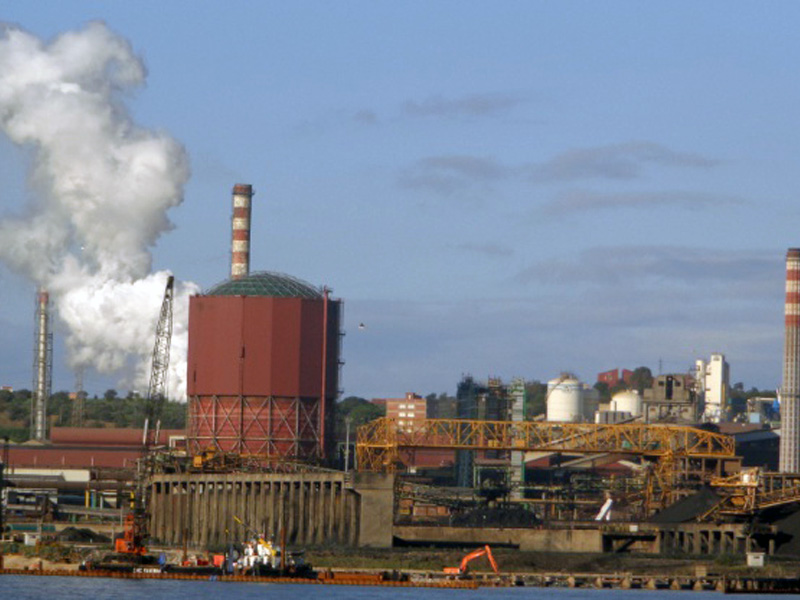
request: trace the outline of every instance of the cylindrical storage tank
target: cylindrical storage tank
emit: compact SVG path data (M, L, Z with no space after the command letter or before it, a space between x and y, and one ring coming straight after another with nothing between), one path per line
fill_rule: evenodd
M642 399L638 392L631 390L619 392L612 397L610 409L617 412L628 412L634 417L641 417L643 410Z
M573 378L557 378L548 382L547 406L546 405L547 421L558 422L579 422L584 420L583 394L581 382Z
M257 272L221 283L204 294L190 297L187 390L189 399L188 440L189 450L196 453L207 449L277 458L322 460L332 456L333 432L333 414L338 385L341 301L328 298L328 292L286 275L270 272Z

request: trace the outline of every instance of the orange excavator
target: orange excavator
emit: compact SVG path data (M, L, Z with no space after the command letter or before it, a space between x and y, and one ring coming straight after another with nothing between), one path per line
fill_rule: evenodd
M459 566L459 567L444 567L444 573L449 575L466 576L469 570L469 563L473 560L485 555L487 558L494 572L499 574L499 570L496 562L493 556L489 544L483 547L475 550L464 556Z

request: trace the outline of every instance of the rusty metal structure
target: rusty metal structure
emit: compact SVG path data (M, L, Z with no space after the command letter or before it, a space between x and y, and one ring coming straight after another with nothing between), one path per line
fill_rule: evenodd
M791 503L800 502L800 474L796 473L788 474L762 471L759 467L744 469L738 473L724 477L713 478L709 483L722 498L716 505L699 517L698 521L716 520L721 517L748 517L762 510Z
M371 422L359 428L357 442L358 467L363 470L383 472L398 472L416 450L438 448L470 450L531 451L571 454L608 454L637 457L645 462L646 483L636 500L643 504L647 512L663 507L685 494L689 488L695 487L715 477L728 475L739 470L740 460L736 455L732 437L693 427L633 423L612 425L520 421L429 420L414 427L399 429L393 419L382 418Z
M403 453L418 448L447 448L451 449L543 451L581 453L610 453L646 456L661 459L682 456L711 461L735 459L734 441L732 437L693 427L668 425L635 423L612 425L523 421L486 421L451 419L429 420L412 428L399 429L393 419L381 418L359 427L357 441L358 464L360 468L373 471L394 472L402 461Z
M75 386L74 399L72 403L70 421L70 425L74 427L83 427L85 416L85 402L87 395L83 385L84 368L81 366L76 369L75 374Z
M191 452L198 453L208 449L274 458L322 460L329 455L332 438L332 413L338 390L340 301L330 299L328 290L318 290L298 280L277 273L257 273L215 287L206 294L190 298L188 367L189 421L188 441Z

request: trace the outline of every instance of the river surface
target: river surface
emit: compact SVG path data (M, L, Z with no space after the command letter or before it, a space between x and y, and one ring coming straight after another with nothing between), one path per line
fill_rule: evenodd
M720 600L721 594L713 592L629 590L605 590L554 588L480 588L476 590L460 590L417 588L396 588L326 585L243 583L182 581L130 580L94 578L24 576L4 575L0 577L0 598L11 600L143 600L260 600L264 599L285 600L451 600L660 600ZM756 594L740 594L736 599L761 598L765 596Z

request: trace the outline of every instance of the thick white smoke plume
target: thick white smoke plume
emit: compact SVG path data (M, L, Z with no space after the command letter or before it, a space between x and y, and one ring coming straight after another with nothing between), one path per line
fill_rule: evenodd
M151 273L151 249L161 234L172 228L166 211L182 202L183 188L189 176L188 159L182 146L163 133L146 130L133 124L124 104L124 95L143 85L147 72L129 44L101 23L93 23L78 31L65 33L48 44L21 29L6 26L0 33L0 129L9 139L27 151L32 160L30 179L33 199L23 215L0 220L0 260L49 291L61 322L66 326L71 365L119 375L121 382L146 392L149 379L150 359L167 272ZM170 397L185 397L188 295L198 290L193 283L176 284L173 340L169 381Z

